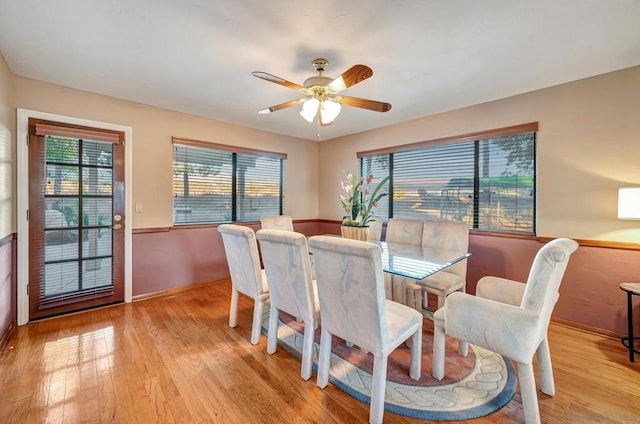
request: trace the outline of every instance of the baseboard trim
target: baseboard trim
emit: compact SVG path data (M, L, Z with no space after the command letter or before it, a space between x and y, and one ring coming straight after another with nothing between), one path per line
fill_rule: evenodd
M552 316L551 322L552 324L592 334L606 337L614 339L618 339L625 336L625 335L612 331L579 323L561 318L553 318Z
M147 294L138 295L133 297L133 301L136 302L159 297L169 297L180 293L186 291L224 282L229 282L230 278L223 278L221 279L196 283L178 287L162 290ZM556 325L591 334L617 339L625 336L619 333L579 323L561 318L551 318L551 324Z
M0 357L3 357L2 356L7 349L8 342L16 328L16 324L15 320L11 321L7 329L0 339Z
M133 296L132 301L136 302L159 297L166 297L175 295L185 291L223 282L225 281L229 281L229 277L221 279L203 282L195 283L183 286L171 288L150 293Z

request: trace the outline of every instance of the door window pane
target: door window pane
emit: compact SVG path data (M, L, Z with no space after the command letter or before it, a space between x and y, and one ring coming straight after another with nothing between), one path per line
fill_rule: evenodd
M78 265L75 261L73 262L49 263L45 263L44 272L45 277L44 294L46 296L52 296L79 290L78 279Z

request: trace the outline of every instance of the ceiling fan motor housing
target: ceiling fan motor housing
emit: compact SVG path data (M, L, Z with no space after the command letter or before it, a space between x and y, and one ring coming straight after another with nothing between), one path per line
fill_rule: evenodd
M317 86L324 86L328 84L332 81L332 78L318 75L319 76L313 76L308 78L304 81L303 85L305 88L309 88Z
M318 90L317 87L323 87L329 84L333 79L322 75L328 63L327 59L319 58L313 61L312 63L319 75L310 77L305 80L303 84L304 88L314 88L314 92L322 91L323 94L326 90Z

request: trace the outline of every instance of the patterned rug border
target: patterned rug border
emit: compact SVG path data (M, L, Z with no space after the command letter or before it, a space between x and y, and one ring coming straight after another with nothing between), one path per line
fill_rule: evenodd
M477 371L453 383L433 386L417 386L388 381L385 392L385 411L413 418L438 421L456 421L473 419L485 416L501 408L511 400L516 391L516 371L511 361L495 353L473 345L470 350L475 357ZM331 359L330 381L338 388L361 402L370 404L371 383L372 379L371 374L332 352ZM278 330L278 345L300 360L303 335L280 320ZM267 334L269 314L268 303L263 314L262 333ZM488 386L497 384L492 377L497 373L507 377L500 380L504 383L493 389ZM313 369L317 374L318 343L314 342ZM419 401L426 401L441 404L430 406L417 403ZM486 402L479 402L479 396L483 392Z

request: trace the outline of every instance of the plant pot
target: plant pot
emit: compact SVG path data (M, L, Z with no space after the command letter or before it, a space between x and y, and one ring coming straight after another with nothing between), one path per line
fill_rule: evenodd
M341 233L343 238L365 241L368 239L369 227L367 226L341 226Z

